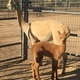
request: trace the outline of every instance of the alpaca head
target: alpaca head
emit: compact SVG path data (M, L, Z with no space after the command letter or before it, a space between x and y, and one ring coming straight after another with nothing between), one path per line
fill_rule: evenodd
M11 10L17 10L17 9L19 5L19 0L9 0L7 6L8 9Z
M66 42L67 35L64 31L64 33L61 33L58 31L59 36L60 40L61 43L65 44Z

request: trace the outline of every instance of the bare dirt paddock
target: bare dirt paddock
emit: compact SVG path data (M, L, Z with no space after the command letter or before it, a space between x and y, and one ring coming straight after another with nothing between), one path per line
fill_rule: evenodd
M18 60L22 60L20 59L16 59L15 61L15 59L7 61L5 60L15 57L22 55L20 53L20 45L15 45L17 46L12 46L0 48L0 80L33 80L31 73L31 65L33 58L32 54L31 54L29 49L28 51L28 60L22 61L22 62ZM71 33L79 34L80 36L80 15L73 15L67 14L69 15L65 14L66 15L62 14L58 14L46 13L42 13L40 17L36 16L36 14L31 14L30 12L29 17L29 22L35 21L38 20L53 19L61 22L69 26L69 27L71 31ZM18 25L17 20L0 20L0 45L16 42L20 41L20 29ZM68 56L67 66L66 70L66 74L62 75L61 76L62 67L62 65L60 69L58 69L59 77L62 80L80 80L80 57L76 58L78 59L76 63L76 60L74 56L72 57ZM48 58L44 58L43 62L43 66L40 67L40 72L41 80L51 80L51 60ZM67 42L67 51L73 53L78 54L76 53L80 54L79 45L80 47L80 37L70 37ZM29 45L31 45L30 42L29 40ZM77 64L77 68L76 66Z

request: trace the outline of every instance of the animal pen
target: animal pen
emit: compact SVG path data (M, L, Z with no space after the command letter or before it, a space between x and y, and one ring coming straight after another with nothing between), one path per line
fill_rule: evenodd
M73 2L70 3L66 2L68 0L65 0L65 2L55 2L57 0L40 0L42 1L36 0L23 0L21 1L22 7L22 8L24 11L24 17L25 21L30 23L34 21L41 20L53 19L57 21L59 21L65 24L70 27L71 34L67 41L67 48L66 53L70 55L77 56L75 57L80 57L80 52L79 48L80 44L80 21L79 23L80 19L80 6L76 4L78 3L79 4L78 2L73 3ZM0 0L0 7L1 5L0 10L0 56L1 62L3 61L20 58L23 56L24 53L24 57L26 60L29 55L30 55L28 50L27 45L30 46L31 46L29 41L28 45L27 43L27 38L25 34L22 34L22 30L17 26L19 26L17 20L16 22L16 17L15 12L8 11L6 7L7 3L8 0L4 1L6 0ZM24 40L21 39L25 38L24 39ZM24 49L23 47L24 45ZM23 55L22 53L23 51Z
M18 24L16 16L15 11L9 11L6 6L8 1L9 0L0 0L0 65L0 79L3 80L3 79L10 80L14 80L12 79L19 80L32 80L31 77L31 70L30 66L31 62L30 62L33 58L32 54L31 54L29 49L28 48L29 45L31 48L31 44L30 40L27 40L27 38L25 34L21 29ZM67 66L65 67L69 68L69 70L73 68L74 67L74 63L78 68L80 67L80 52L79 48L80 44L80 2L79 0L75 0L75 2L73 2L70 0L19 0L23 11L24 19L24 20L29 23L40 20L39 21L52 19L63 23L67 25L70 29L70 36L67 40L67 45L66 54L70 56L67 57L69 57L67 62ZM75 73L74 73L77 69L76 70L71 72L72 74L71 74L69 72L65 79L65 75L63 79L66 80L75 80L75 77L76 77L76 80L79 80L80 78L80 74L79 76L80 71L80 68L79 71L79 73L76 73L76 76L75 75ZM46 66L41 68L40 67L40 71L44 72L43 75L44 74L48 71L49 75L50 74L49 69L51 68L49 64L51 62L47 63L46 62ZM15 60L17 61L18 59L31 60L28 62L26 62L18 64L13 64L16 62L13 62ZM51 75L50 77L48 74L46 78L44 75L43 80L50 80ZM69 75L72 78L68 78L67 76ZM48 59L45 59L43 63L45 64L45 61ZM9 63L12 59L12 62ZM72 68L69 67L72 66ZM50 42L52 42L51 40ZM68 70L66 71L68 72ZM42 76L42 74L40 75ZM72 75L73 74L73 77Z

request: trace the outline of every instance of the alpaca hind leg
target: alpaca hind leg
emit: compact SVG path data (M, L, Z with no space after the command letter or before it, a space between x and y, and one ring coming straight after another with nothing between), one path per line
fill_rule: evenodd
M35 80L38 80L36 78L35 67L35 63L33 62L31 66L32 70L32 75Z
M63 55L63 67L62 74L64 74L66 69L67 58L67 54L65 52Z
M37 80L42 80L40 79L39 70L39 63L35 63L35 70L37 78Z
M43 58L43 55L39 54L41 55L39 55L36 57L35 57L34 61L35 59L35 69L36 75L38 80L42 80L40 79L39 70L39 66Z
M59 59L58 62L58 68L62 67L61 66L61 59Z

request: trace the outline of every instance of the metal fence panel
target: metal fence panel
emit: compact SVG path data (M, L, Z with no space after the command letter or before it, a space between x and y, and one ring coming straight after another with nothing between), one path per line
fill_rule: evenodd
M7 7L7 4L8 0L0 0L0 61L7 60L13 58L22 57L22 53L21 50L22 52L21 47L22 43L21 38L22 37L21 30L19 26L17 21L15 12L11 12L7 9L6 5ZM1 4L2 3L4 4Z

